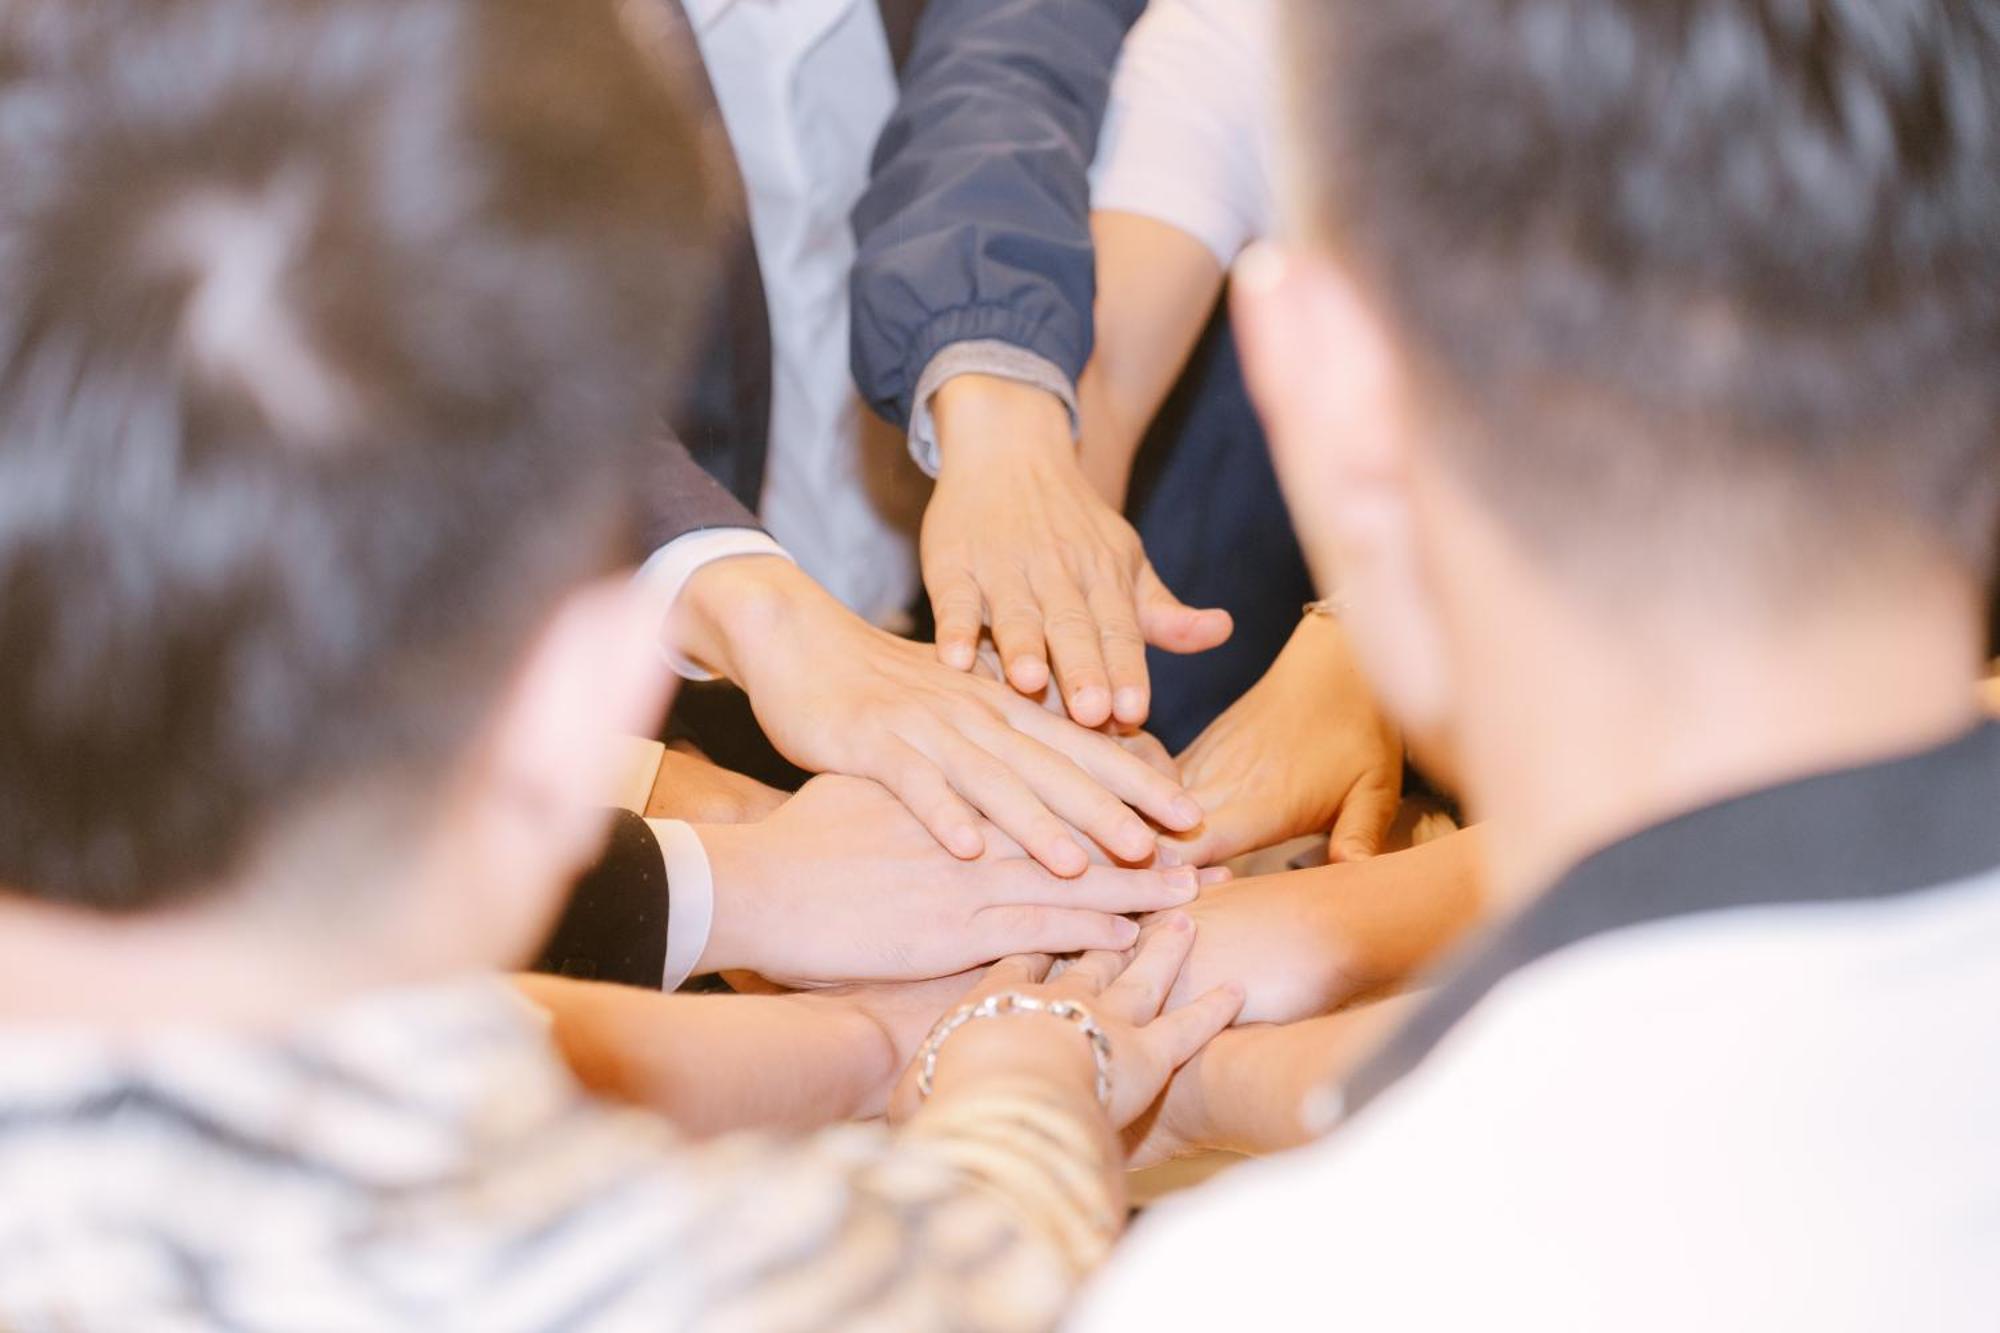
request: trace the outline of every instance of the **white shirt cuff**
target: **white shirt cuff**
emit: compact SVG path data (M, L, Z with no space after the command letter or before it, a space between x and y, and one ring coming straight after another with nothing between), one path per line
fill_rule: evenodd
M710 939L714 913L714 883L708 856L694 828L683 821L646 819L662 850L668 880L669 906L666 952L661 988L669 993L679 988L693 974Z
M608 760L612 805L631 813L643 815L659 776L665 753L665 746L660 742L633 736L620 735L612 738Z
M654 592L659 604L661 649L666 662L683 678L692 681L716 680L715 673L693 662L678 651L672 639L671 624L673 610L689 579L704 566L724 559L747 556L776 556L790 561L792 557L769 535L751 528L713 528L687 533L655 551L636 576Z

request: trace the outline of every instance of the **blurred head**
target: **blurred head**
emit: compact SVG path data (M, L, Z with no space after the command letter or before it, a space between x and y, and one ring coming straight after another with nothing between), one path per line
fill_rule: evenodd
M613 576L634 554L633 474L707 289L707 214L695 126L608 0L26 0L0 7L0 854L0 896L131 916L250 896L336 921L365 920L401 867L458 835L470 951L526 949L564 875L600 835L588 806L598 736L657 707L660 681L632 645L633 615Z
M1421 738L1448 748L1470 614L1553 606L1600 633L1691 644L1783 629L1810 609L1891 596L1918 577L1977 587L1992 567L2000 494L2000 10L1977 0L1291 0L1292 245L1247 273L1241 319L1286 487L1321 579L1338 584L1385 698Z

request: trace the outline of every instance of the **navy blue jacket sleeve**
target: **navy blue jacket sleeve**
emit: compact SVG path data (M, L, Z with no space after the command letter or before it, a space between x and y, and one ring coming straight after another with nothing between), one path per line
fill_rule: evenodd
M852 280L854 373L863 396L889 421L908 426L917 381L937 351L956 342L993 339L1036 353L1076 380L1090 354L1094 263L1088 224L1088 178L1118 50L1146 0L931 0L919 26L898 105L876 149L872 181L853 214L860 248Z

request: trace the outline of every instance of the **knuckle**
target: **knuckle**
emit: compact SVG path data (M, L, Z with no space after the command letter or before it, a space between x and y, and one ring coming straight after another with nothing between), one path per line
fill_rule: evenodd
M994 613L993 622L996 633L1027 633L1039 631L1042 621L1040 616L1033 606L1018 602L1009 602L1000 606Z
M1098 631L1097 621L1085 609L1074 607L1065 607L1054 612L1047 617L1047 624L1051 633L1065 638L1088 635L1094 636Z
M1143 649L1145 641L1137 625L1129 620L1118 619L1102 622L1099 629L1100 637L1108 647L1127 649Z

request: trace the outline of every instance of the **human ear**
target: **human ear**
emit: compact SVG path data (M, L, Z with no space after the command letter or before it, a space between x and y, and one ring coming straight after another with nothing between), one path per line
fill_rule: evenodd
M1448 698L1446 653L1413 484L1412 457L1416 444L1408 370L1396 339L1351 274L1330 256L1262 248L1237 266L1233 311L1249 384L1271 439L1273 456L1303 548L1322 592L1340 602L1353 646L1386 708L1415 739L1442 728Z
M478 750L457 821L464 834L463 872L473 880L486 922L505 931L507 950L525 950L555 910L559 894L601 850L615 781L614 738L624 734L654 734L671 696L674 677L658 649L656 617L627 577L586 585L568 594L545 622L497 707Z

